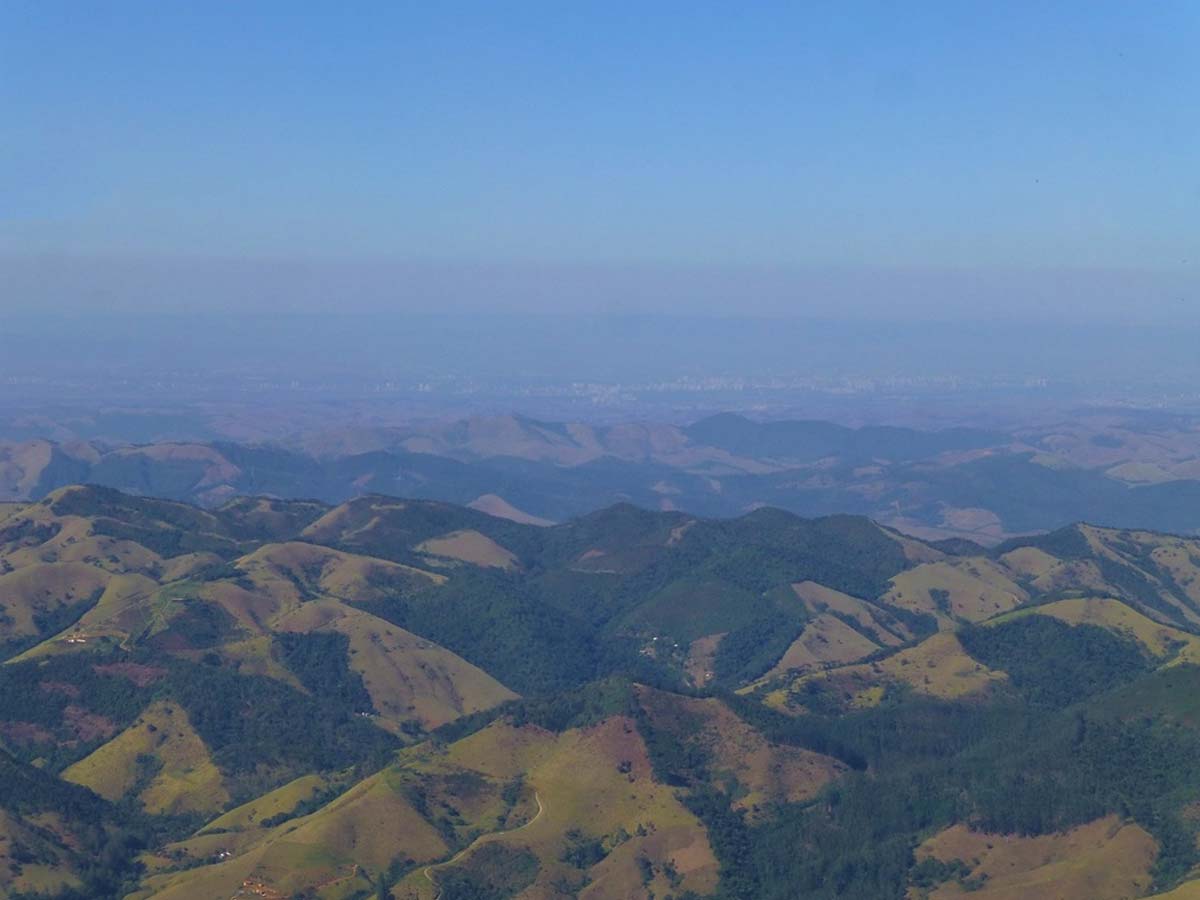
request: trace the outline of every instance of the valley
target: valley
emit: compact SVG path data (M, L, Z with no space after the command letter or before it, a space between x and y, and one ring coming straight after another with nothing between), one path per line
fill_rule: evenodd
M6 508L0 521L0 762L6 773L0 793L0 892L7 897L236 898L775 898L1128 897L1183 896L1200 877L1193 756L1200 748L1200 540L1148 531L1075 525L986 547L964 540L926 542L854 515L808 519L767 507L727 520L618 504L554 526L519 523L447 502L369 494L339 504L248 496L207 508L77 484Z
M1098 409L1043 421L1035 417L1013 424L961 424L934 430L892 425L847 426L823 420L758 420L723 412L680 425L667 421L548 421L513 415L428 420L392 425L329 424L252 441L171 438L173 419L147 431L100 415L74 424L60 440L0 440L0 502L34 501L67 484L84 482L216 508L236 497L263 495L337 503L374 492L450 502L526 524L552 525L622 501L657 510L730 518L767 505L810 517L843 513L859 514L928 540L964 538L990 547L1013 536L1051 530L1076 522L1193 534L1200 531L1200 421L1188 414Z

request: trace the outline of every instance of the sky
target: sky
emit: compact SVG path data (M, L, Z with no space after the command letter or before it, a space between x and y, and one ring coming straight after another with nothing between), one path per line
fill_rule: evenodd
M333 309L338 303L418 309L754 312L769 315L1079 316L1200 321L1200 5L1190 0L1056 2L522 3L73 2L6 0L0 14L0 305Z

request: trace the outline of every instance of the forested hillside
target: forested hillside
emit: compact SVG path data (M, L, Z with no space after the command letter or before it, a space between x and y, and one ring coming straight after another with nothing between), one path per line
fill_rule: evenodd
M1082 524L986 549L966 541L926 543L852 515L806 519L769 507L723 521L620 504L553 527L522 524L446 503L370 495L341 504L245 497L211 509L75 485L0 511L0 896L175 898L746 898L1092 898L1181 897L1200 884L1198 841L1200 725L1200 541Z
M851 427L819 420L756 421L726 412L683 426L652 422L601 425L583 422L549 422L513 415L377 428L328 427L268 443L159 441L134 443L119 439L0 441L0 502L38 500L64 486L85 481L139 495L172 498L216 509L236 496L265 494L338 503L376 492L452 502L528 524L560 523L622 501L657 510L682 510L695 515L730 517L767 505L810 517L838 513L859 513L930 539L957 537L993 544L1015 535L1059 528L1078 521L1200 534L1200 431L1185 418L1103 415L1008 432L959 427L933 431L891 426Z

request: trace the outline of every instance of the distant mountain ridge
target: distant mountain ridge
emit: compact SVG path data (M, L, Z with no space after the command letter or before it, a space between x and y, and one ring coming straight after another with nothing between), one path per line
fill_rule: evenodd
M517 416L481 418L410 429L363 429L308 436L287 446L225 443L165 443L119 446L39 441L0 445L0 500L36 499L65 484L88 482L215 507L235 496L259 494L337 502L376 491L478 506L530 523L562 521L617 502L709 516L735 516L764 504L811 516L843 512L865 515L929 539L964 538L991 544L1012 535L1056 528L1078 520L1190 533L1200 529L1200 458L1188 457L1187 433L1177 435L1178 447L1128 431L1012 435L965 428L931 431L877 426L854 429L819 421L756 422L740 415L719 414L685 427L639 423L609 426L542 422Z
M759 459L765 458L798 462L812 462L828 457L842 457L849 461L864 462L881 459L897 462L906 462L935 456L941 453L982 449L1010 444L1011 439L1000 433L968 428L954 428L936 431L922 431L892 426L870 426L852 428L825 421L788 421L756 422L736 414L726 413L704 419L688 427L685 432L693 442L726 450L736 455Z

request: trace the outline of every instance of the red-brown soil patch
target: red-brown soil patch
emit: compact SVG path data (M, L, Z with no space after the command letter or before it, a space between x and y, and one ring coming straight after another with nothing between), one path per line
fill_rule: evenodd
M56 693L64 695L71 698L78 698L80 694L80 689L75 685L67 682L51 681L42 681L39 685L40 690L47 693Z
M93 671L101 675L109 675L125 677L137 686L143 688L158 681L167 674L167 670L163 668L138 664L130 662L120 662L93 666Z
M112 721L105 717L91 712L81 707L74 705L68 705L63 712L63 722L76 736L80 740L87 742L100 738L107 739L116 734L117 726Z
M33 723L15 721L11 722L0 722L0 737L11 743L20 744L48 743L54 740L53 735L41 726Z

